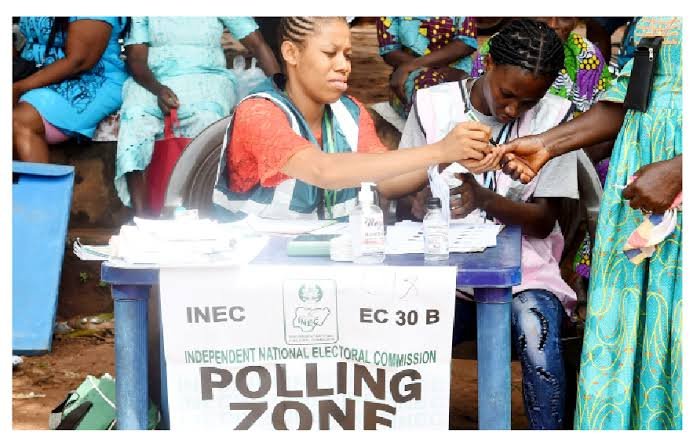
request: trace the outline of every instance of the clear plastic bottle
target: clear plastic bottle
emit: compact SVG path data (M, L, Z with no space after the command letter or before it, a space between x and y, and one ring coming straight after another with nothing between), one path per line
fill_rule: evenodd
M374 202L374 193L371 186L375 186L374 183L366 182L362 182L358 197L358 203L349 216L349 220L352 239L353 257L354 263L361 264L375 264L382 263L385 258L385 237L383 211Z
M444 261L449 259L449 224L442 214L441 202L439 198L429 198L427 201L427 213L423 220L424 244L424 261Z

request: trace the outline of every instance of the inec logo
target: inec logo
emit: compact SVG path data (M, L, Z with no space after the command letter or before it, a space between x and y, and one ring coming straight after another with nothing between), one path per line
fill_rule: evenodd
M295 310L295 314L293 320L293 327L299 329L304 332L312 332L317 327L323 325L330 313L330 309L326 307L317 307L323 297L323 291L318 284L302 284L298 291L298 296L303 303L317 306L316 308L299 306Z
M288 344L334 343L337 339L336 296L336 281L325 279L302 280L293 279L284 281L284 305L285 335Z
M298 294L299 298L304 302L309 303L319 303L323 296L323 292L320 286L316 284L305 284L300 287Z

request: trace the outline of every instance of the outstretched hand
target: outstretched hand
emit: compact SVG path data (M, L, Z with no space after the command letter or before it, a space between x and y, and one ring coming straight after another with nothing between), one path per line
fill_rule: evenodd
M527 136L518 138L507 144L502 146L505 153L500 163L503 172L515 179L520 181L525 184L532 180L538 173L541 168L551 159L551 155L540 136Z

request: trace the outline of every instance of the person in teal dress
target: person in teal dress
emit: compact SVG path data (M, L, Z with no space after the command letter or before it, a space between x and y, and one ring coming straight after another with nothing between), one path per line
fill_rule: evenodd
M121 47L118 40L126 28L128 21L125 17L54 17L33 16L19 18L19 30L27 42L16 55L41 66L37 72L13 82L13 158L20 161L49 162L49 145L60 143L70 138L88 139L92 137L99 122L121 106L121 88L127 76L123 62L120 58Z
M663 36L663 43L659 52L648 106L645 112L625 108L623 104L633 70L634 60L628 62L615 82L598 103L580 117L540 135L516 140L505 146L504 171L525 183L551 158L577 148L616 137L599 216L595 243L574 425L576 429L682 429L682 218L681 211L673 212L673 231L657 244L653 254L636 265L623 250L634 229L660 218L676 202L682 191L682 68L681 64L682 22L681 17L642 17L635 27L635 45L645 36Z
M416 90L445 82L458 81L469 76L472 68L472 55L477 48L477 37L476 18L472 17L379 17L376 23L379 52L387 64L394 68L390 79L391 95L390 104L399 115L406 119L411 106L412 97Z
M186 138L193 138L212 123L228 115L240 99L237 80L232 70L228 69L221 41L224 27L255 56L266 75L274 75L280 68L269 47L262 37L254 20L250 17L133 17L131 30L125 41L128 68L132 76L126 80L122 91L123 101L117 146L115 184L117 194L125 205L133 207L137 215L147 215L145 199L146 185L144 171L150 163L155 140L163 136L164 116L176 107L180 126L175 135Z

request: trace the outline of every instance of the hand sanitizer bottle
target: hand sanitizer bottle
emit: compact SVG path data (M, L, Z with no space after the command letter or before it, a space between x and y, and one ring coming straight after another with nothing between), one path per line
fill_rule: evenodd
M429 198L427 201L427 213L424 218L423 222L424 242L424 261L444 261L449 259L449 238L448 234L449 226L448 222L443 216L441 206L441 202L439 198Z
M379 206L374 203L374 194L371 188L376 184L368 182L362 182L360 191L358 195L358 204L351 213L349 219L351 233L352 237L353 257L354 262L358 264L375 264L382 263L385 258L385 238L383 213Z

